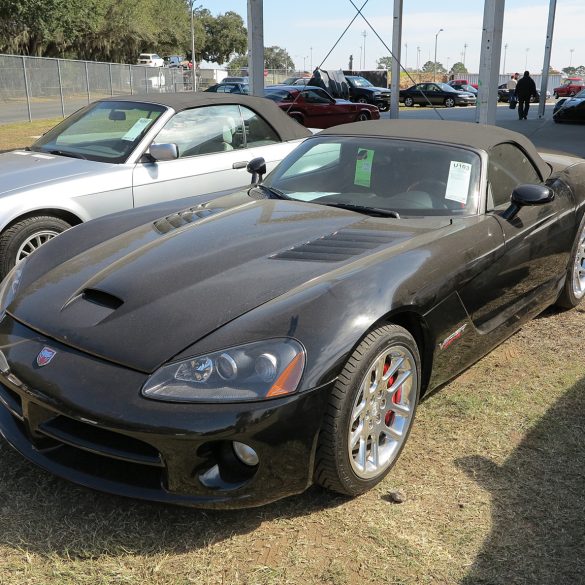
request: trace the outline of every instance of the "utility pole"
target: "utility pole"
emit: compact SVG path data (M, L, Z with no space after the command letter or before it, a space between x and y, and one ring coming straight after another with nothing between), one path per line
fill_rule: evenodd
M405 49L405 53L404 68L407 69L408 51L408 45L406 42L404 45Z
M556 8L556 0L550 0L548 20L544 57L543 68L541 80L540 97L538 109L538 114L539 118L544 117L544 113L546 100L546 91L548 83L552 45Z
M504 46L504 53L503 64L502 73L505 74L506 72L506 58L508 45L507 42Z
M366 66L366 40L367 32L364 30L362 33L363 39L364 37L363 44L363 70L365 70Z
M420 71L420 56L421 50L420 46L417 46L417 64L416 66L417 72Z
M313 48L311 45L310 50L310 61L311 73L313 70Z
M399 100L400 78L400 56L401 46L402 24L403 0L394 0L393 17L392 50L392 63L390 95L390 119L397 119L399 116Z
M264 94L264 48L263 25L263 0L248 0L247 22L248 26L248 38L249 56L248 60L249 68L250 94L256 96L262 97Z
M435 51L434 55L433 76L433 81L436 81L436 73L437 53L437 44L438 36L444 29L441 28L436 34L435 37Z
M466 50L468 46L465 42L464 46L463 55L462 63L463 62L464 67L465 67L466 55Z
M192 66L193 64L192 70L193 78L192 89L194 93L196 90L196 86L197 82L196 77L196 70L195 47L195 43L194 20L194 0L189 0L190 14L191 38Z

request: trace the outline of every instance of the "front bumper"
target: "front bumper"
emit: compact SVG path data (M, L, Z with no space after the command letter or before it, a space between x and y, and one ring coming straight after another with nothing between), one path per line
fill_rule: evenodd
M107 362L48 339L6 316L0 323L0 348L9 368L0 363L0 433L18 452L41 468L80 485L119 495L155 501L209 508L233 508L258 506L305 490L311 482L316 442L330 387L326 386L290 397L255 403L221 404L176 404L144 399L139 392L147 375ZM234 454L232 441L244 442L256 451L260 462L255 468L243 464ZM36 357L46 345L58 352L44 368L36 365Z

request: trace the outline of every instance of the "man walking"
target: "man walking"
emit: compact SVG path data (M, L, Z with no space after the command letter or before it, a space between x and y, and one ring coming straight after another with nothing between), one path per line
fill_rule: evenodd
M523 76L517 83L515 92L518 103L518 112L519 120L526 120L530 105L530 98L533 96L538 98L535 82L530 76L529 71L525 71Z

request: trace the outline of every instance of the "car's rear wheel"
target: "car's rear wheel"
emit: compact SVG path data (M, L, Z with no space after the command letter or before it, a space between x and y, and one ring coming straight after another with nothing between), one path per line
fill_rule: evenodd
M361 112L357 115L356 120L357 121L366 121L370 119L370 117L368 113L364 112Z
M16 263L23 260L42 245L72 226L65 221L52 216L33 216L17 222L0 235L0 276L4 277Z
M585 295L585 215L580 224L573 247L569 265L567 271L565 283L562 291L556 302L558 306L569 309L576 307L583 299Z
M363 104L368 103L366 98L364 97L359 97L357 100L358 103L362 103Z
M455 100L452 98L445 98L444 103L445 107L450 108L455 106Z
M363 493L381 481L392 468L405 444L413 422L420 391L420 358L416 343L408 331L394 324L378 328L367 335L348 359L331 393L318 444L315 473L316 482L327 488L340 493L353 496Z
M404 102L405 106L409 107L413 107L414 105L414 99L411 97L406 97L404 100Z

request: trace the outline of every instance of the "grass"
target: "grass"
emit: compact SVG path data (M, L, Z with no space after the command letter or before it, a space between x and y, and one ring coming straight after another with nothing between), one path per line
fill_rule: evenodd
M33 143L37 136L41 135L61 121L62 117L48 120L36 120L32 122L22 122L4 125L0 125L0 151L9 150L19 148L23 148Z
M420 405L409 443L391 474L374 490L357 499L347 499L314 487L305 493L262 508L233 512L201 511L138 502L81 489L35 468L0 441L0 585L123 585L148 583L154 585L355 585L452 585L559 585L584 583L585 452L583 448L585 400L585 308L563 312L548 310L497 349ZM405 495L404 503L396 505L388 495L395 490Z

